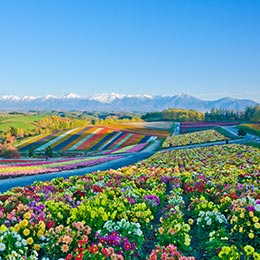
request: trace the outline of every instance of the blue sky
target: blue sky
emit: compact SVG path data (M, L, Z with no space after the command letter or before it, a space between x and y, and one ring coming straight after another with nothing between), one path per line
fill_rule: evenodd
M129 94L172 95L186 93L204 99L213 99L225 96L231 96L241 98L250 98L260 102L260 0L254 0L102 0L21 0L1 0L0 5L0 96L8 94L43 96L47 94L60 95L71 92L86 96L101 93L115 92Z

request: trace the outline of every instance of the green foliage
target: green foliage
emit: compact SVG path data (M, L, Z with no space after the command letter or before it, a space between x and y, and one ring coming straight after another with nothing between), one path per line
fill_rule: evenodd
M246 131L243 127L239 127L238 131L238 135L240 136L244 136L248 133Z
M243 129L243 131L247 132L247 133L255 135L260 136L260 131L256 129L254 129L245 125L241 125L240 124L239 129Z
M169 135L172 136L174 134L175 124L174 122L171 126Z
M205 115L205 121L220 121L224 122L226 121L230 122L235 121L243 121L256 122L260 122L260 105L255 105L257 106L248 107L243 111L236 111L228 109L220 109L212 108L210 112L206 112Z
M250 146L260 148L260 143L252 142L248 142L244 144Z
M146 121L159 121L163 120L162 112L152 112L144 114L141 118Z
M215 127L215 130L219 132L221 134L228 138L233 139L231 140L237 139L237 136L231 133L227 130L221 127Z
M53 157L53 151L51 147L52 146L48 146L45 151L45 156L49 157Z
M30 148L28 151L28 157L34 157L34 149L35 148L31 147Z
M221 109L212 108L210 112L206 112L205 115L205 121L218 121L225 122L240 121L244 120L244 112L240 111L236 111L228 109Z
M171 109L164 110L161 112L156 112L148 113L142 116L142 119L148 121L158 121L162 120L173 121L181 121L179 122L186 121L203 121L204 119L204 114L203 112L199 112L191 109L189 110L182 109L170 108Z
M164 110L162 113L164 119L174 121L181 121L179 122L188 121L203 121L204 119L204 113L200 112L190 109L191 110L177 109L172 108L170 109Z
M245 119L246 121L255 122L260 122L260 105L257 105L253 107L248 107L245 112Z

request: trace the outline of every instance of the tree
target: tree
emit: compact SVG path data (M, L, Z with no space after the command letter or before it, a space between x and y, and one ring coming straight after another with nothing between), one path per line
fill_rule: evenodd
M240 127L238 130L238 135L241 136L245 136L247 134L245 130L245 129Z
M6 143L4 144L0 144L0 157L7 158L20 158L20 155L16 148L11 145L12 144Z
M30 147L28 151L28 157L33 157L34 155L34 147Z
M18 132L17 128L16 128L12 126L10 126L10 131L11 135L16 137L18 134Z
M48 146L45 150L45 156L50 157L54 156L53 155L53 151L51 147L52 146Z

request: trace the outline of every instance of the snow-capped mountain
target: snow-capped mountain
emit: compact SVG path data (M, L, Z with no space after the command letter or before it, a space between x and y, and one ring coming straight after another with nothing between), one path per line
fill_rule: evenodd
M73 93L70 93L66 94L60 97L63 99L73 99L82 98L78 95Z
M13 95L5 95L1 97L0 100L9 101L17 101L21 99L20 97Z
M7 95L0 97L0 110L5 111L47 110L64 110L93 111L113 111L146 112L159 111L170 108L175 108L194 109L200 111L208 111L213 108L217 108L237 110L243 110L248 106L256 105L257 103L254 101L246 99L238 99L227 97L212 101L207 101L185 94L170 96L131 95L128 95L115 93L107 94L97 94L91 97L84 97L73 93L69 93L62 96L58 97L49 94L44 97L40 97L28 96L20 97L13 95Z
M99 102L102 103L110 103L114 101L116 99L121 99L127 95L115 93L112 92L111 94L105 93L101 94L97 94L90 98L90 100L94 100Z
M45 97L45 99L56 99L59 98L55 96L50 94L47 94Z
M113 93L109 93L97 94L90 98L90 100L94 100L99 102L102 103L110 103L116 100L121 100L125 98L130 98L147 99L152 99L153 97L149 95L130 95L120 94L112 92Z
M26 100L30 101L35 100L41 97L38 96L25 96L21 98L21 101L26 101Z

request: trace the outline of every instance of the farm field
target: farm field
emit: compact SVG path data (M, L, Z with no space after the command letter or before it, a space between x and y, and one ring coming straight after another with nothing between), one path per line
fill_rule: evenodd
M168 136L164 142L162 146L165 147L174 147L187 145L192 144L196 144L213 142L227 140L227 137L226 137L215 130L203 130L205 131L200 131L191 133L183 134L175 136Z
M160 121L156 122L133 122L121 124L122 125L130 127L140 128L151 129L165 130L169 131L172 125L172 122L168 121Z
M260 227L260 150L243 145L225 145L174 151L159 152L145 161L120 169L94 173L79 177L75 176L65 180L60 178L47 182L40 182L24 188L14 188L0 195L1 201L0 210L1 256L4 260L15 255L16 259L76 259L217 259L260 259L259 243Z
M35 128L34 122L37 121L46 116L45 114L39 115L26 115L26 116L22 114L12 114L0 113L0 131L3 131L7 130L8 127L12 126L16 128L19 128L31 130Z
M45 174L53 172L57 172L76 169L84 167L87 167L114 160L121 158L120 156L105 155L107 156L95 156L80 158L72 158L49 160L0 160L0 178L4 178L13 177L33 175L41 174Z
M100 126L91 126L83 128L76 128L64 131L53 133L49 135L42 135L35 137L29 138L16 145L19 151L23 152L33 147L37 153L45 150L50 145L54 151L86 151L91 152L113 150L120 149L124 147L129 146L146 143L148 143L157 139L157 135L139 133L137 129L134 133L134 131L126 131L110 127Z

